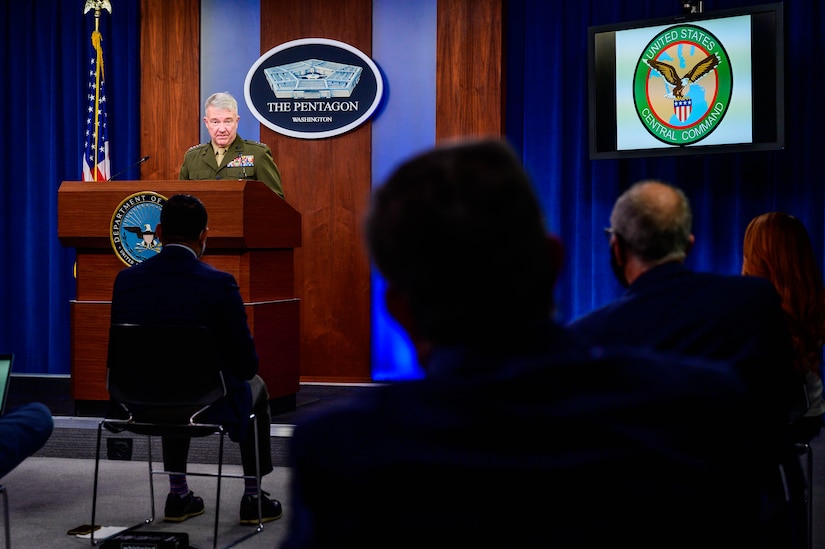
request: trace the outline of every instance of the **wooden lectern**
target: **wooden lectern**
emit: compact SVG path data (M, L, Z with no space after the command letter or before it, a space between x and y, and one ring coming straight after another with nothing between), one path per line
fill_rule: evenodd
M112 243L111 227L114 213L128 197L141 192L153 192L167 199L176 194L191 194L203 201L209 216L209 238L203 261L233 275L238 283L260 360L259 373L267 385L272 401L293 402L299 386L299 303L294 290L294 248L301 246L301 215L261 182L244 180L198 181L170 180L169 181L63 182L58 191L58 237L63 245L76 247L76 299L71 302L71 392L75 401L106 401L109 397L106 388L106 362L111 299L115 275L128 265L117 256Z

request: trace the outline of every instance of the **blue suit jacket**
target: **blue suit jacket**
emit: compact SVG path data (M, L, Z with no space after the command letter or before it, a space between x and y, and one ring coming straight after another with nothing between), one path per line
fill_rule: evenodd
M761 278L692 272L679 262L671 262L656 267L642 274L619 299L590 313L570 324L571 329L591 342L600 345L631 345L692 356L726 360L734 364L762 400L765 411L771 409L786 421L803 409L802 380L793 373L791 341L779 296L769 281Z
M733 547L755 533L757 509L748 428L732 428L742 420L736 411L748 405L744 383L731 367L680 357L658 357L649 352L588 348L566 329L550 326L541 345L511 349L512 356L479 355L462 348L435 349L426 378L368 389L344 406L324 410L296 424L290 448L292 478L290 529L282 548L557 547L613 547L628 543L635 548Z
M251 393L247 381L257 373L258 359L238 285L232 275L215 269L197 259L190 249L179 246L165 245L160 254L143 262L123 270L117 275L114 285L111 314L111 323L135 323L151 325L200 325L208 327L216 336L218 349L226 366L223 370L228 393L226 398L211 407L208 417L225 425L234 441L243 436L251 409Z

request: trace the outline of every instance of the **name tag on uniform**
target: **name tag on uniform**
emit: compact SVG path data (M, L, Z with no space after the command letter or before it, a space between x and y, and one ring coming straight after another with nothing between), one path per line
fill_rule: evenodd
M254 155L240 155L228 163L226 167L232 168L233 167L250 167L254 166Z

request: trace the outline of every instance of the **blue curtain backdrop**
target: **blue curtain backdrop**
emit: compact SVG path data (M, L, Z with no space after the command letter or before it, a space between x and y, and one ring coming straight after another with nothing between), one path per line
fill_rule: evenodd
M704 157L589 161L587 150L587 80L586 39L588 26L679 14L678 0L551 2L542 0L507 0L507 136L521 152L536 185L550 229L561 236L567 247L567 262L557 289L558 317L564 323L616 297L621 291L610 272L603 229L616 196L634 181L646 177L663 178L682 187L693 202L697 243L688 261L694 269L736 274L740 268L742 235L749 219L765 211L782 209L800 217L810 229L816 251L822 258L825 227L823 180L819 170L817 92L825 83L822 71L803 71L801 66L825 51L821 29L825 28L821 3L798 0L785 1L786 37L786 150L777 152L712 155ZM5 107L5 126L0 135L0 150L5 151L0 176L0 352L15 352L17 373L69 374L69 300L74 298L73 253L58 243L56 199L60 181L80 179L81 138L85 122L86 67L93 17L82 13L86 0L30 0L4 3L0 9L0 58L6 77L0 89L0 100ZM114 0L113 15L103 14L102 26L113 174L141 157L139 142L139 0ZM705 11L758 4L762 1L705 0ZM124 173L123 179L137 179L138 171ZM416 371L393 373L398 377L418 375Z
M74 299L73 250L62 247L57 237L57 189L63 180L81 180L82 134L85 128L88 59L94 22L93 12L83 15L85 0L28 0L24 2L4 2L0 10L0 64L4 69L4 82L0 89L0 104L4 105L4 129L0 134L0 150L5 151L0 167L0 315L0 351L16 353L16 373L69 374L69 300ZM112 173L116 173L139 157L139 0L115 0L111 17L105 11L101 19L107 92Z
M507 135L519 150L539 192L549 228L563 239L568 252L565 267L557 288L558 319L565 323L617 297L622 291L609 269L607 242L602 229L609 225L609 214L616 197L633 182L643 178L661 178L683 188L693 204L696 244L687 261L694 270L738 274L741 266L741 248L745 228L752 217L771 210L784 210L800 218L810 230L816 252L822 257L825 220L819 145L815 94L825 83L822 71L803 71L802 63L824 51L821 29L825 28L822 3L797 0L785 2L786 147L784 151L646 159L589 161L588 152L587 77L587 26L681 14L680 2L655 0L628 2L597 1L583 2L544 2L540 0L509 0L508 22ZM705 12L765 3L729 0L705 0Z

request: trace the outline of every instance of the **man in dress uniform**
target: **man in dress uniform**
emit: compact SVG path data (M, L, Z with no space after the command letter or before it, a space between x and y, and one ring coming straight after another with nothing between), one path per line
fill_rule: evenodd
M261 142L246 140L237 135L237 130L239 117L236 99L228 93L214 93L205 101L204 108L205 115L203 120L211 138L210 142L191 147L186 153L180 170L179 179L188 180L245 179L260 180L273 190L279 197L284 198L279 170L274 161L269 147Z

